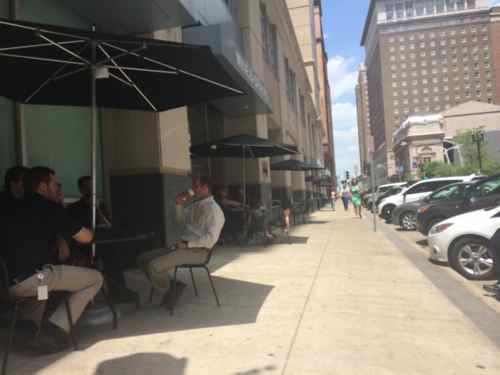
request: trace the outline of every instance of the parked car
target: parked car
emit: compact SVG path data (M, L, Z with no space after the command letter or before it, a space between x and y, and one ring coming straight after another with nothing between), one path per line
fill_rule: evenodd
M476 180L471 183L460 186L451 186L440 191L435 200L419 207L417 215L417 228L422 234L427 235L430 229L436 224L448 218L464 213L484 208L490 208L500 205L500 175L496 175L489 178L485 178L481 180Z
M381 196L390 191L394 189L392 188L406 186L407 182L401 182L399 183L394 183L386 184L378 186L375 192L371 192L371 190L369 193L365 194L363 198L365 206L366 207L370 208L374 199Z
M470 176L444 177L428 179L420 181L405 189L398 194L386 198L379 203L378 208L379 215L387 221L391 221L393 210L398 206L404 203L409 203L417 201L424 198L433 192L447 185L454 183L471 181L476 175L472 175Z
M447 262L458 272L465 277L472 280L483 280L491 278L494 274L494 264L495 260L492 252L488 247L489 241L493 235L500 227L500 206L492 209L483 209L456 216L439 223L432 227L429 233L428 239L430 250L430 259L441 262Z
M392 223L400 226L404 230L413 230L417 229L417 217L419 211L425 212L434 207L451 203L452 206L465 199L465 191L475 184L472 182L465 182L448 185L432 193L428 196L416 202L406 203L396 207L392 213ZM449 215L445 217L440 217L440 221L455 215ZM438 221L431 220L429 223L436 224Z

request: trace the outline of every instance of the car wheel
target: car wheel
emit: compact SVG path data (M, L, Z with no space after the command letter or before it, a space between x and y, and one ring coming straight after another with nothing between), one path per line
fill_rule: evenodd
M431 220L427 226L426 230L424 231L427 233L427 237L428 236L431 229L434 226L440 222L446 219L444 218L435 218Z
M400 226L406 231L411 231L416 229L416 216L415 212L409 211L403 213L400 217Z
M387 205L382 208L381 216L387 221L390 222L392 217L392 213L395 208L395 206L393 205Z
M453 268L462 275L468 279L473 280L487 280L494 276L494 257L491 251L488 247L488 241L484 238L472 236L468 236L460 239L451 245L449 261Z

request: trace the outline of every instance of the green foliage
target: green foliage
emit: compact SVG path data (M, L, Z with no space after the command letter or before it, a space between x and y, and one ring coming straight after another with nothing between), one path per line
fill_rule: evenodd
M460 145L461 153L463 158L464 166L447 164L443 162L431 162L423 165L421 169L422 177L430 178L433 177L443 177L467 175L480 172L477 144L473 140L473 135L474 130L468 130L461 133L454 138L454 142ZM481 153L482 167L481 174L486 175L491 175L500 173L500 163L491 159L486 153L487 140L481 143Z

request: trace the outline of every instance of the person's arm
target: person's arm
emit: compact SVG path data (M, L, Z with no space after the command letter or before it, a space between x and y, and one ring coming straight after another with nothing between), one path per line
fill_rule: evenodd
M94 236L92 230L82 227L81 228L76 234L72 235L72 238L76 241L81 244L87 244L92 242Z
M205 213L203 220L204 224L204 233L197 239L190 239L189 241L185 241L188 248L204 248L211 249L217 242L225 222L225 219L223 215L217 215L214 209L212 209Z
M92 242L94 235L92 230L86 228L72 217L67 210L62 207L58 207L54 212L58 233L61 237L67 240L72 238L79 243L83 244L87 244Z
M71 254L67 241L60 237L58 237L55 242L54 247L55 248L57 257L60 262L64 262L69 258Z

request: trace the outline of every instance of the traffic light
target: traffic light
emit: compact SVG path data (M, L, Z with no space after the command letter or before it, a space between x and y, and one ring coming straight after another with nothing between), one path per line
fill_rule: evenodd
M348 171L346 171L346 180L349 180L350 176L350 172Z

